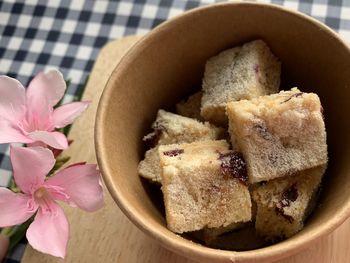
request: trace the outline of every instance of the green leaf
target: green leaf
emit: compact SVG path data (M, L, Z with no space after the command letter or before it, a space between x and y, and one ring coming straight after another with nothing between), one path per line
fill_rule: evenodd
M49 171L48 177L50 177L57 171L65 164L69 161L71 157L70 156L66 156L62 155L64 156L58 156L56 160L56 162L54 166L50 172Z
M14 231L14 227L4 227L6 228L1 229L1 234L5 236L10 237Z
M66 138L67 137L72 126L71 124L69 125L68 125L61 129L63 130L61 131L64 135L65 133Z

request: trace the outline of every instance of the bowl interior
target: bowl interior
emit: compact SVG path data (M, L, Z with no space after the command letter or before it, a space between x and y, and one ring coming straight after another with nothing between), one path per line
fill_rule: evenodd
M142 40L127 54L111 76L100 103L96 128L97 155L101 169L110 192L126 215L141 228L173 250L186 253L190 257L209 261L213 259L225 261L230 258L239 261L254 259L276 259L293 253L317 237L330 231L344 220L349 212L350 164L347 160L350 153L350 128L347 115L350 109L350 53L346 44L327 28L307 17L275 6L249 3L225 3L192 11L180 17L165 23L153 31ZM201 81L206 60L221 51L257 38L263 38L282 62L282 80L281 89L289 89L295 85L303 91L317 93L320 97L324 109L329 149L329 164L321 197L322 207L316 210L302 231L293 237L275 245L256 250L241 252L230 252L216 250L199 246L168 231L165 220L159 208L149 196L137 173L137 165L143 157L144 151L141 139L149 130L159 108L169 109L178 101L201 87Z

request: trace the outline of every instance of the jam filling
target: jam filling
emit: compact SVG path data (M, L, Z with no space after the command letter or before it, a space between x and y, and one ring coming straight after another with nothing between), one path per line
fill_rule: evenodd
M155 147L158 143L161 136L163 132L164 131L166 130L165 127L157 123L156 122L153 126L153 132L147 135L143 138L143 140L148 147L151 148Z
M229 151L231 152L223 153L219 153L219 158L218 158L221 162L221 170L224 177L228 179L230 177L236 178L244 185L248 185L248 177L247 173L246 164L241 153L239 152Z
M290 100L295 97L295 98L298 97L302 96L303 94L303 92L298 92L300 93L296 93L292 95L287 99L285 101L281 102L281 104L284 103L288 102Z
M183 149L175 149L173 150L163 152L163 154L170 157L174 157L179 155L185 152L184 151Z
M281 196L281 200L277 203L275 208L276 214L283 216L283 217L291 223L293 223L294 220L292 216L286 215L284 211L284 207L286 207L290 206L291 202L293 202L297 200L298 196L298 191L296 185L296 183L295 183L286 189L284 191Z

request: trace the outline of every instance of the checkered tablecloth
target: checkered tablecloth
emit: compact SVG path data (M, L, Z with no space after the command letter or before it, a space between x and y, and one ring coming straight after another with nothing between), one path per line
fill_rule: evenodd
M0 1L0 73L16 78L26 85L33 75L41 71L54 67L59 69L67 79L71 79L71 84L64 99L67 102L71 101L82 91L86 79L90 72L94 62L101 47L111 40L134 34L144 34L168 18L181 13L186 10L211 3L215 0L192 1L174 0L123 0L119 1L65 0L28 0L24 1L6 0ZM350 42L350 0L263 0L259 2L279 4L305 13L314 17L340 33L340 35ZM8 145L0 145L0 186L7 186L11 175L11 167L8 152ZM5 262L20 262L25 246L25 239L8 258Z

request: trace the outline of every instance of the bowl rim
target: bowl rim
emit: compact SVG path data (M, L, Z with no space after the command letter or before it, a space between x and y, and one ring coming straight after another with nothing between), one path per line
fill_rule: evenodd
M207 10L224 6L256 6L262 8L266 8L291 15L313 24L326 33L328 36L344 46L350 53L349 45L336 32L317 20L305 14L275 4L271 4L252 2L227 2L221 3L211 4L189 10L166 21L155 28L135 43L126 53L121 59L110 76L101 96L97 111L95 126L95 145L97 160L105 183L109 192L114 200L125 215L141 230L159 242L163 246L178 254L183 255L190 259L217 260L236 262L245 262L259 260L260 263L269 260L278 260L294 254L305 249L312 243L321 237L327 235L344 222L350 216L350 197L343 205L341 210L331 218L315 229L310 231L308 235L302 235L297 237L292 240L288 239L280 243L262 248L246 251L232 251L209 248L187 240L170 231L161 231L161 228L152 228L148 223L146 218L134 208L126 198L119 191L120 187L114 183L112 174L106 160L107 153L104 148L104 120L107 115L107 106L110 100L114 85L113 83L133 59L140 55L139 46L143 46L150 42L160 32L164 31L175 22L185 17L191 16Z

